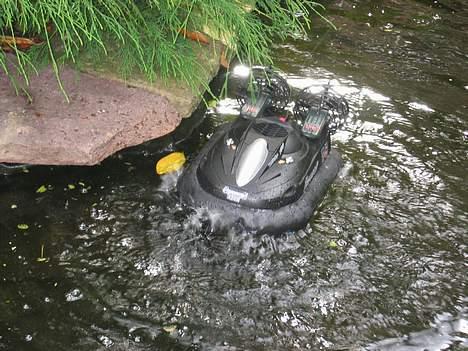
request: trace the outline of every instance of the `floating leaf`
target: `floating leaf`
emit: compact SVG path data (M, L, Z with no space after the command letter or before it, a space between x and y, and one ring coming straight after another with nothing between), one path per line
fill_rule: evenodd
M208 107L212 108L216 107L217 103L217 101L213 99L213 100L208 101L207 106L208 104Z
M17 228L21 230L25 230L29 229L29 226L26 224L19 224L18 223Z
M168 326L164 326L163 329L165 331L168 333L171 333L176 330L177 326L175 325L166 325Z
M338 245L336 241L335 240L331 240L329 243L329 247L335 249L339 246Z
M47 189L45 185L41 185L36 191L36 193L43 193L47 191Z
M83 187L87 186L84 184L86 183L81 182L79 182L77 183Z
M70 190L74 190L76 188L75 185L71 184L68 184L68 189Z
M40 257L36 258L37 262L41 262L41 263L50 261L48 257L44 257L44 244L41 244L41 253Z

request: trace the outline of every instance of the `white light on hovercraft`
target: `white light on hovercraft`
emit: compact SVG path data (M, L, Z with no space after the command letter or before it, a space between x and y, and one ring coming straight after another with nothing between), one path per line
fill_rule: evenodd
M250 144L244 151L241 156L238 167L236 173L236 184L241 187L249 183L256 175L262 167L267 159L268 153L267 145L267 141L263 138L259 138Z
M250 69L248 66L242 65L238 65L233 68L232 73L234 75L242 78L246 78L249 77L250 73Z

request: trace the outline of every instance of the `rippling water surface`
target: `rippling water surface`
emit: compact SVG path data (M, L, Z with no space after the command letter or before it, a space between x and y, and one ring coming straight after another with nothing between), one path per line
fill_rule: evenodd
M259 236L231 231L211 233L206 225L209 218L181 206L174 188L177 175L158 177L154 171L154 162L171 149L182 149L192 158L217 126L228 117L221 112L234 108L229 100L222 101L217 111L208 111L204 122L191 138L175 147L168 138L123 152L93 168L32 167L28 173L0 177L0 350L308 350L462 350L468 348L467 288L468 168L468 54L467 49L468 11L463 1L329 1L329 14L339 31L334 31L317 22L307 38L299 38L274 48L277 65L295 88L328 84L348 99L352 113L333 141L345 159L345 167L306 229L277 236ZM38 194L36 190L44 184L47 190Z

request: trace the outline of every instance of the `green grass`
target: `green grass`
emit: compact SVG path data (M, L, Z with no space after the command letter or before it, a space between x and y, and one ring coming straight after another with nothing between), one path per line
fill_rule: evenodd
M244 9L253 1L242 0L2 0L0 4L0 35L21 36L33 36L42 39L44 43L24 52L15 49L15 67L26 80L31 73L45 64L51 65L58 77L60 65L79 63L83 51L98 64L107 55L120 62L119 71L125 78L136 72L142 73L148 81L174 79L183 81L195 90L202 84L200 73L202 69L195 55L193 48L180 34L180 29L199 30L209 29L211 35L226 39L230 55L236 56L249 65L271 63L270 50L273 37L283 39L291 34L305 31L310 24L309 14L317 11L320 5L310 0L258 0L254 9L248 12ZM13 75L8 71L5 52L0 51L0 69L14 82Z

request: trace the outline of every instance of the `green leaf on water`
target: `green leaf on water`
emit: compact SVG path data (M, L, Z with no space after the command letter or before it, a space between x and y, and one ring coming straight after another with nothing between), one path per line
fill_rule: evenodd
M21 230L25 230L29 229L29 226L26 224L19 224L18 223L17 228Z
M41 253L40 257L36 258L37 262L43 263L44 262L48 262L49 260L49 258L48 257L44 257L44 244L41 244Z
M75 185L71 184L68 184L68 189L70 190L74 190L76 188Z
M213 108L217 106L217 101L213 99L213 100L208 101L207 105L209 106L207 107Z
M171 333L176 330L177 326L175 325L166 325L168 326L164 326L163 329L165 331L168 333Z
M336 241L334 240L330 240L329 245L330 248L335 249L339 246L338 245Z
M41 185L36 191L36 193L43 193L47 191L47 189L45 185Z

